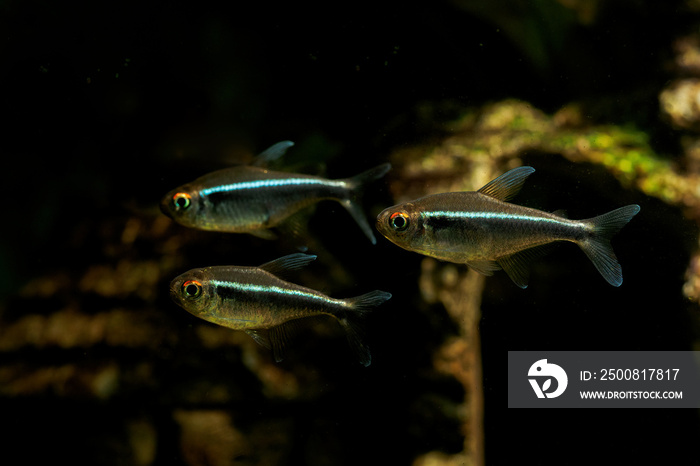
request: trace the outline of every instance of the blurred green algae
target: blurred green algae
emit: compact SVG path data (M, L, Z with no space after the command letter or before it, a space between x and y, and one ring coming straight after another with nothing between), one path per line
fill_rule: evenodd
M451 135L438 143L398 150L392 158L395 169L401 173L393 178L445 180L430 184L428 193L476 189L464 172L478 168L484 171L490 165L499 168L516 165L519 158L531 152L536 152L560 155L573 162L586 162L603 166L625 186L635 188L650 196L659 198L669 203L694 205L695 200L686 196L690 192L694 195L700 192L690 191L690 185L696 183L695 178L678 173L669 160L657 154L650 145L647 134L631 125L586 125L580 108L573 104L564 108L552 115L548 115L526 102L518 100L506 100L469 111L461 118L446 125L445 130ZM410 181L403 183L399 182L392 191L398 200L409 200L417 191L410 189Z

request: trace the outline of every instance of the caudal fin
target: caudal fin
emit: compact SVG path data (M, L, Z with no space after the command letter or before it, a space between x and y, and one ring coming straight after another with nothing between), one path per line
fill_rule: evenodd
M593 230L589 237L579 242L579 245L593 263L597 269L607 282L616 287L621 285L623 280L621 267L618 262L610 242L611 238L635 216L640 210L639 205L628 205L591 219L584 220L592 225Z
M357 223L365 234L370 240L372 244L376 244L376 239L363 211L359 203L359 197L365 185L384 176L390 170L391 166L389 163L385 163L350 178L343 180L349 188L348 197L340 201Z
M345 330L349 344L358 357L360 363L365 366L369 366L371 362L371 353L365 341L365 332L359 318L371 310L375 307L380 305L392 297L390 293L378 290L356 297L344 300L350 306L350 311L338 317L341 324Z

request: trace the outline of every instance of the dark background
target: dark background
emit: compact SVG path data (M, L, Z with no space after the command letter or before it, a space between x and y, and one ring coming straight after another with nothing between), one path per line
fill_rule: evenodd
M571 102L581 102L591 122L634 124L648 132L655 150L671 158L679 151L679 133L659 120L658 93L675 74L669 64L673 39L697 28L698 18L683 2L578 2L594 12L589 21L555 1L501 2L434 2L411 6L398 2L304 4L237 1L224 8L204 4L0 2L0 108L4 114L0 147L3 158L3 240L0 244L0 289L11 310L15 293L33 277L60 269L76 270L92 261L97 246L75 240L75 226L153 210L164 192L190 179L239 160L285 138L297 142L294 163L314 167L321 164L329 177L342 177L385 161L392 149L423 140L427 131L414 121L421 104L451 102L446 108L468 108L514 96L550 113ZM621 289L609 288L576 248L563 248L533 270L533 286L522 292L501 275L487 281L482 310L487 464L601 464L612 458L625 463L698 464L696 445L700 427L696 410L507 410L506 405L505 353L509 350L689 350L695 337L691 315L696 308L681 297L683 274L696 241L697 226L660 201L612 185L607 198L591 199L588 188L608 179L606 173L548 161L534 153L525 160L539 171L517 200L551 211L562 207L594 214L628 203L642 204L642 212L617 238L615 248L626 275ZM376 363L366 372L335 367L331 380L352 385L318 402L314 416L334 411L339 433L357 444L347 462L408 464L419 453L436 449L452 453L460 450L460 437L440 438L428 422L408 435L399 427L409 415L402 404L423 389L416 369L429 366L428 351L456 329L440 308L431 316L410 312L418 291L396 292L415 286L421 257L400 251L380 238L377 248L329 246L359 278L355 288L391 290L397 307L378 318L371 332ZM72 449L91 443L90 431L105 418L56 398L6 397L1 399L6 427L17 429L9 450L44 459L38 451L46 442L61 457L98 458ZM214 243L228 250L192 246L187 252L191 267L233 251L242 264L262 263L276 255L236 251L230 240L216 235ZM170 395L156 390L143 397L135 392L101 408L116 416L123 406L146 406ZM364 240L341 209L328 206L352 241ZM159 464L174 464L167 440L178 437L165 428L156 460ZM458 402L461 391L450 381L433 381L442 391ZM376 188L373 206L392 203L387 190ZM176 312L164 292L157 304L167 313ZM436 118L448 120L459 113L447 110ZM373 421L372 413L380 413L387 425ZM390 405L372 404L378 399L394 399Z

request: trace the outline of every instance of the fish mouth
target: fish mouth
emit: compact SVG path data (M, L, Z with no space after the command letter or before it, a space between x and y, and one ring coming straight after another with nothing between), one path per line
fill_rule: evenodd
M169 206L169 202L171 197L170 195L166 195L161 201L159 205L161 212L167 216L167 217L172 218L172 214L168 206Z
M376 228L383 236L387 237L387 233L388 229L387 224L387 219L390 214L392 207L386 209L379 213L376 220L376 225L375 223Z
M180 293L182 286L186 279L181 276L176 276L170 283L170 299L172 299L174 303L181 307L182 307L183 303L183 299Z
M181 304L181 300L178 291L180 288L183 282L184 281L178 278L177 278L173 280L172 280L170 284L170 289L169 291L170 297L173 301L174 302L179 305Z

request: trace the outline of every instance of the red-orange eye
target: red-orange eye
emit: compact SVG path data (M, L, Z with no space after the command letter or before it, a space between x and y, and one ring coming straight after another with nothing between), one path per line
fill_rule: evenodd
M191 204L191 196L186 193L177 193L172 197L173 204L176 210L184 210L188 208Z
M392 228L397 231L403 231L407 229L409 225L409 219L407 215L402 212L396 212L391 215L389 219L389 223Z
M200 282L193 280L189 280L184 282L181 288L183 293L186 298L196 298L200 296L202 292L202 285Z

